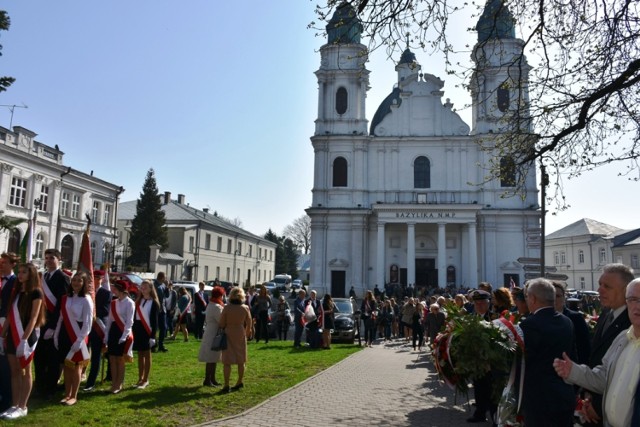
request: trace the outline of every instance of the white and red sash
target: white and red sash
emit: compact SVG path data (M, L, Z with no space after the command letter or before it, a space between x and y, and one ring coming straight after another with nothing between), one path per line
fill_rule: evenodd
M76 342L80 333L80 329L77 322L70 319L71 309L71 299L65 294L62 299L61 308L61 314L62 314L66 332L72 344ZM90 354L87 345L88 337L85 337L82 341L80 348L75 352L69 351L66 357L67 360L78 363L90 359Z
M42 286L44 294L44 299L47 310L51 313L55 312L55 308L57 303L57 299L49 287L43 275L42 280Z
M111 313L115 322L122 333L124 332L125 326L124 321L120 317L116 309L116 304L118 300L113 300L111 303ZM133 342L133 336L130 331L126 338L124 345L124 354L127 359L131 361L133 360L133 348L132 350Z
M39 336L40 329L35 327L34 331L36 340L32 346L28 346L28 340L23 353L20 348L22 337L24 334L24 328L22 324L18 307L19 299L21 298L16 298L8 314L10 321L10 332L12 335L13 341L16 346L16 355L22 368L26 368L33 359ZM25 296L24 293L21 297Z
M141 302L139 302L136 306L136 312L138 316L138 318L143 326L149 337L152 337L152 331L148 313L142 306L141 308ZM147 301L152 302L152 299Z

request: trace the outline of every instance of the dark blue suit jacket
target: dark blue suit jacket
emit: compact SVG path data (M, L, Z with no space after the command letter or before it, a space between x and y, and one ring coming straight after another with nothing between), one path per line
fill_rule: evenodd
M2 288L0 292L0 317L7 317L9 303L10 303L11 294L15 283L18 277L14 274L8 280Z
M539 310L522 321L520 325L524 335L525 351L525 373L522 408L527 426L543 425L544 421L540 421L540 415L558 420L567 418L571 420L575 405L575 396L573 386L566 383L558 376L553 367L553 359L561 358L564 351L573 358L575 357L573 327L570 319L558 312L552 307L547 307Z
M574 329L575 344L577 353L577 357L576 361L580 364L588 364L591 351L591 346L589 330L586 322L583 316L580 312L574 311L564 307L562 314L569 318L572 322Z

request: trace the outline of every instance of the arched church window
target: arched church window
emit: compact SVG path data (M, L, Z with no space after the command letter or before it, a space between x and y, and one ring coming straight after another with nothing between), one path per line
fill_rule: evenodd
M497 93L497 101L498 109L503 113L508 111L510 103L510 91L505 83L498 88Z
M348 95L347 90L343 87L339 87L336 93L336 112L340 115L344 114L347 110L348 104Z
M44 257L44 240L43 233L38 233L36 237L35 254L34 258L39 259L43 259Z
M17 254L19 253L20 244L21 240L21 234L19 229L18 228L14 228L14 229L10 231L7 248L7 252L11 252Z
M509 157L502 157L500 160L500 183L501 187L514 187L516 184L516 166L513 158Z
M343 157L337 157L333 163L333 187L347 187L347 160Z
M414 165L414 188L430 188L430 162L428 158L424 156L420 156L415 160Z

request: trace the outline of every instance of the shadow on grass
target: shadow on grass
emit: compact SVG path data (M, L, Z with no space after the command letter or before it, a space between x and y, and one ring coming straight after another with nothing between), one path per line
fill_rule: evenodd
M213 394L215 389L205 388L201 386L157 386L152 388L148 388L144 390L132 390L128 393L123 393L118 396L114 396L124 405L132 409L149 409L150 405L154 406L171 405L187 402L199 399Z

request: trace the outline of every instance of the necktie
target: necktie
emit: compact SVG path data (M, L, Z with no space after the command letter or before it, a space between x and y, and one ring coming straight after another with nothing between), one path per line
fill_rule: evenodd
M612 323L614 319L614 315L613 311L609 311L609 312L605 318L603 326L603 332L607 332L606 331Z
M50 278L51 274L48 272L46 272L44 276L45 281L48 281Z

